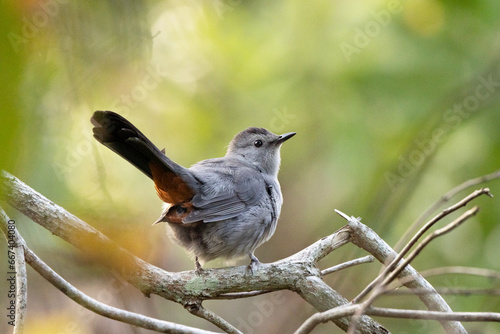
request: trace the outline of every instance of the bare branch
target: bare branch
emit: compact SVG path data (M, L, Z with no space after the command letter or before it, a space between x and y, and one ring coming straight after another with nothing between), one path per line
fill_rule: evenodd
M474 199L481 195L485 194L492 197L491 193L490 193L488 188L484 188L475 191L457 203L444 210L424 225L402 250L386 267L375 280L372 281L358 296L353 299L353 302L358 302L362 299L377 285L381 283L383 279L387 276L390 271L392 271L397 264L409 251L416 243L424 233L430 229L433 225L446 216L464 206Z
M440 207L447 202L454 196L460 192L470 187L495 179L500 178L500 169L492 173L468 180L457 186L452 189L445 194L441 196L441 198L434 203L411 225L405 233L400 239L395 246L394 249L399 249L404 241L412 234L415 233L416 228L422 224L432 212L434 212Z
M261 263L250 276L246 266L206 269L202 276L194 271L188 271L176 273L169 272L154 266L136 257L115 243L103 234L47 199L8 173L1 171L0 176L0 192L8 203L48 230L89 254L94 255L93 260L115 271L128 282L147 295L154 294L184 305L197 301L212 299L236 293L245 293L256 294L262 291L276 291L286 289L298 292L308 302L321 311L344 304L349 302L326 284L312 286L311 291L306 291L306 287L315 279L322 283L316 262L334 250L350 241L351 227L345 227L291 256L273 263ZM363 317L360 325L361 333L387 333L382 326L369 317ZM349 319L342 319L341 323L344 329L349 326ZM104 251L108 256L102 257Z
M8 253L10 261L11 254L14 254L14 271L16 288L15 311L14 331L13 334L20 334L23 332L27 308L27 300L28 296L27 289L27 276L23 244L24 244L24 240L15 228L14 221L9 219L9 218L1 206L0 209L0 213L1 219L0 228L8 241L9 249L12 245L13 251Z
M350 217L344 214L340 214L350 222L348 225L352 230L351 237L351 242L374 256L380 263L390 263L398 254L382 239L371 229L365 225L360 223L355 217ZM415 279L403 284L410 289L422 289L431 291L435 289L422 277L411 265L407 265L398 276L399 279L409 276ZM432 294L418 295L418 297L426 306L429 310L447 312L453 312L443 298L438 293ZM467 333L459 322L445 322L441 324L447 332L454 333Z
M480 209L476 206L467 211L458 218L444 227L437 230L428 236L409 254L408 258L398 265L384 280L381 285L384 286L394 280L399 274L429 243L436 238L441 236L451 231L460 225L468 219L476 214Z
M0 178L0 186L6 201L55 234L87 252L92 253L92 248L105 249L107 253L112 255L111 260L96 256L95 261L116 270L122 277L148 295L153 293L183 305L192 313L209 321L230 333L240 333L236 328L217 315L201 306L202 301L208 299L228 299L248 297L284 289L295 291L304 299L321 312L337 308L334 312L340 312L332 319L340 328L347 330L352 323L356 323L357 333L387 333L387 330L367 316L378 309L369 307L372 301L357 305L353 305L320 279L321 274L327 274L353 263L353 261L320 272L316 266L316 262L348 242L352 242L359 247L364 249L384 264L398 255L374 232L355 218L341 214L348 220L349 224L301 251L285 259L272 263L261 265L249 276L246 266L212 269L205 270L203 276L191 271L176 273L167 272L137 258L94 229L37 193L9 174L2 171ZM448 332L465 333L462 325L448 318L451 309L433 287L409 265L405 266L405 261L393 261L399 264L394 276L399 278L412 277L411 281L403 281L404 286L415 290L416 294L430 310L448 313L442 318L437 318ZM447 232L475 213L478 208L473 208L449 225L429 236L409 255L408 262L434 238ZM137 316L149 326L149 321L161 321L117 309L125 318ZM28 262L36 268L39 259L26 247L25 251ZM59 277L67 285L64 289L72 294L80 292ZM476 197L482 194L489 194L488 189L483 189ZM347 316L361 312L354 320ZM53 274L50 269L44 275ZM353 311L344 307L356 307ZM77 298L90 298L84 295ZM387 276L387 283L392 282ZM106 309L110 307L102 304ZM378 295L378 291L372 297Z
M318 277L311 276L299 281L297 285L298 291L302 298L309 302L312 305L321 312L310 317L314 317L322 312L334 309L353 306L350 302L337 292L330 287L322 280ZM372 321L369 317L362 315L358 324L358 329L356 333L389 333L387 329L377 323ZM332 321L343 330L347 331L352 320L347 317L343 317L339 316L326 321Z
M311 245L293 255L278 262L296 262L311 261L316 263L329 254L349 242L349 229L344 226L329 236L324 237Z
M459 322L457 321L470 322L500 322L500 313L488 312L447 312L416 310L406 310L375 307L370 307L365 310L366 315L408 319L422 319L427 320L450 321ZM306 334L311 332L317 325L340 318L353 315L366 305L362 304L346 305L320 313L316 313L304 322L298 330L293 334Z
M324 323L348 316L354 314L359 307L359 303L354 305L346 305L342 306L319 313L315 314L306 320L293 334L307 334L313 331L316 326L322 323Z
M468 211L456 220L445 227L435 232L426 238L409 256L409 258L401 263L399 263L406 254L426 231L442 218L451 213L464 206L472 200L480 195L485 194L492 197L487 187L474 192L457 203L446 209L429 221L410 241L403 249L390 263L375 280L373 280L352 302L356 303L367 295L371 290L376 289L372 296L368 299L363 308L357 311L353 319L354 329L360 316L373 302L385 290L385 286L395 279L407 266L413 258L417 256L422 249L433 239L455 228L478 211L477 206ZM465 333L465 330L461 324L457 323L442 323L447 332L454 332L458 330ZM440 296L439 302L448 309L450 308ZM433 296L438 295L436 292L424 296ZM434 289L423 288L424 290L435 291ZM421 297L425 295L418 295Z
M452 274L461 274L479 276L487 277L488 278L500 280L500 272L495 270L480 268L471 267L455 266L451 266L449 267L443 267L435 268L423 271L420 272L422 276L426 277L439 275Z
M192 314L199 317L204 319L212 323L221 329L226 333L233 334L242 334L242 332L237 329L224 319L213 312L207 309L202 306L201 302L196 302L184 307Z
M261 295L269 293L274 291L267 291L262 290L258 291L243 292L229 293L223 294L210 298L217 300L217 299L224 300L229 300L245 298Z
M407 259L398 264L398 266L386 276L384 280L378 284L372 295L366 302L362 304L362 307L358 309L353 317L353 321L351 325L352 331L350 327L349 333L353 333L359 318L361 314L365 314L367 309L373 304L374 300L384 293L385 287L397 277L409 264L432 240L449 232L460 225L472 216L476 214L479 208L476 206L467 211L461 216L451 223L427 236L416 248L412 253L410 253Z
M30 249L25 246L26 260L30 265L34 269L49 282L71 299L86 308L96 313L109 318L143 328L152 330L163 333L175 333L182 334L186 333L199 334L212 334L216 332L213 332L199 329L153 318L116 308L102 303L86 295L65 280L55 272L39 258Z
M387 286L384 292L386 294L424 294L435 293L444 294L467 295L500 295L500 290L496 289L470 288L436 288L435 291L429 291L417 289L414 289L410 291L406 290L396 290L404 283L413 280L413 277L407 277L399 280L399 284L391 287ZM427 277L439 275L454 274L461 274L485 277L486 278L500 280L500 272L493 270L473 267L453 266L448 267L442 267L421 271L420 273L423 277Z
M422 319L444 321L478 322L500 322L500 313L488 312L443 312L419 310L405 310L373 307L368 309L366 313L370 315L377 316L411 319Z
M387 288L384 292L385 295L413 295L424 294L437 293L441 295L456 295L473 296L477 295L494 296L500 296L500 289L493 289L471 288L450 288L446 287L442 288L435 288L435 291L429 291L417 289L409 290L405 290L399 289L395 290L392 288L387 287Z
M16 259L22 259L23 264L25 259L38 273L57 288L71 299L86 308L106 317L140 327L166 333L177 333L182 334L186 333L199 334L208 334L213 332L206 331L165 321L155 319L134 313L115 308L99 302L92 298L84 294L66 281L56 273L32 252L27 246L24 240L15 229L12 235L15 235L16 247L23 250L22 257ZM26 307L26 293L20 293L19 296L24 300L17 304L17 308L22 307L23 309L18 312L16 308L16 328L14 334L23 329L18 320L24 318ZM9 219L0 206L0 215L2 219L1 229L7 237L7 226Z
M374 257L370 255L368 255L363 257L356 259L328 268L321 271L321 275L323 276L345 269L354 266L367 263L370 263L374 261Z

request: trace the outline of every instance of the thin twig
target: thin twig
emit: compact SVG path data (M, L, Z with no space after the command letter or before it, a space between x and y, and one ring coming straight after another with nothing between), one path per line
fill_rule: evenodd
M416 295L437 293L441 295L451 295L474 296L482 295L487 296L500 296L500 289L494 289L472 288L436 288L432 291L421 289L414 289L410 290L404 289L396 289L387 287L387 290L383 292L386 295Z
M370 263L374 261L374 257L372 255L368 255L366 256L339 264L323 270L321 271L321 275L323 276L345 269L354 266L367 263Z
M419 272L422 276L427 277L439 275L452 274L459 274L479 276L487 277L487 278L500 280L500 271L491 270L491 269L478 268L474 267L454 266L447 267L439 267Z
M450 266L448 267L440 267L422 271L420 273L421 276L426 277L430 277L439 275L456 274L460 274L476 276L487 277L485 278L500 280L500 272L494 270L488 269L471 267L457 266ZM404 277L399 280L399 285L395 287L392 287L393 290L413 280L413 277Z
M274 291L267 290L269 291L262 290L258 290L260 291L240 292L222 294L218 296L215 296L210 299L219 300L229 300L245 298L261 295L269 293Z
M428 216L434 212L440 207L447 202L454 196L460 192L470 187L499 178L500 178L500 170L495 171L495 172L475 178L468 180L457 186L452 189L442 196L434 203L409 227L405 233L399 240L394 247L395 250L397 250L401 247L403 242L411 235L412 235L419 226L426 220Z
M293 334L307 334L313 331L315 327L321 323L324 323L351 315L359 308L359 304L353 305L346 305L340 306L330 310L323 312L317 313L308 318Z
M302 279L297 282L297 293L304 299L314 306L318 311L323 312L329 310L352 305L348 300L328 285L320 278L316 276L310 276ZM359 329L358 333L368 333L373 334L377 333L386 334L390 332L388 330L379 324L372 321L370 317L366 316L362 316L358 327ZM332 320L338 327L347 332L351 321L347 316L343 318L337 318Z
M490 312L444 312L421 310L406 310L386 308L373 307L367 310L366 314L376 316L410 319L424 319L429 320L450 321L473 322L500 322L500 313Z
M349 333L354 333L356 327L361 315L365 313L366 309L372 305L374 300L384 292L386 286L396 278L430 241L452 230L469 218L477 213L479 207L474 207L466 212L454 221L445 227L434 232L425 238L408 257L403 263L398 264L406 254L426 231L442 218L451 213L464 206L473 199L483 194L493 197L487 188L483 188L475 191L457 203L446 209L429 221L410 241L398 255L382 272L379 276L362 291L353 301L355 304L375 288L374 292L357 312L353 316Z
M27 300L28 296L27 289L27 276L23 244L24 244L24 240L15 228L15 222L8 217L2 207L0 207L0 213L1 219L0 228L4 234L7 240L9 250L8 253L9 260L14 260L14 265L9 264L9 275L14 275L16 288L15 293L15 314L13 320L9 313L7 316L9 320L13 321L14 325L14 329L13 334L19 334L23 333L27 309Z
M281 260L277 263L286 262L290 262L303 261L306 259L315 263L319 262L323 258L335 250L341 247L349 242L349 231L345 225L332 234L328 236L322 238L311 245L287 258Z
M409 251L426 231L428 231L433 225L446 216L464 206L474 199L481 195L485 194L491 197L493 195L489 192L489 188L484 188L475 191L455 204L444 210L423 226L408 243L403 249L379 275L376 279L375 279L357 296L353 300L354 304L358 302L362 299L377 285L381 283L383 279L387 276L389 272L393 270L396 265Z
M192 314L196 316L204 319L210 322L221 329L226 333L233 334L244 334L224 319L213 312L207 309L202 306L201 302L197 302L184 307Z
M474 206L452 222L448 224L444 227L435 231L431 234L426 237L408 256L408 258L398 265L384 280L382 284L383 286L387 285L395 279L399 274L429 243L436 238L441 236L451 231L473 216L479 211L479 207Z
M435 291L431 291L423 289L402 290L398 289L403 285L415 279L409 276L400 279L398 284L395 286L385 288L385 294L425 294L432 293L466 295L496 295L500 294L500 289L459 288L436 288ZM493 279L500 280L500 272L494 270L474 267L454 266L447 267L439 267L419 272L424 277L428 277L440 275L455 274L459 274L477 276Z
M420 310L405 310L388 308L370 307L365 310L365 314L375 316L409 319L422 319L427 320L450 321L477 322L500 322L500 313L490 312L447 312ZM359 309L363 307L363 304L348 305L342 306L323 312L315 314L305 321L294 334L306 334L311 333L314 328L321 323L325 323L332 320L355 314Z

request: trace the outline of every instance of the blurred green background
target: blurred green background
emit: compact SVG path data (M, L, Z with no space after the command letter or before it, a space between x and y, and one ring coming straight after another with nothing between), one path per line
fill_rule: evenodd
M2 31L0 54L1 66L0 165L36 190L100 230L142 258L169 271L191 270L194 262L167 238L164 225L151 226L162 210L150 179L93 139L89 119L94 110L113 110L127 117L174 160L188 167L200 159L222 156L233 135L249 126L265 127L276 133L299 132L282 150L281 184L285 200L276 235L255 253L263 263L285 258L345 224L333 209L357 216L393 246L409 227L441 195L466 180L495 171L500 168L500 2L494 0L324 1L130 1L71 2L59 0L2 1L0 24ZM214 330L213 326L188 314L182 307L154 296L149 300L105 269L94 264L86 256L9 207L4 206L31 248L61 275L89 295L108 304L171 321ZM457 230L432 243L413 263L418 270L457 265L500 270L500 205L500 180L487 183L495 197L475 200L482 212ZM27 333L148 333L95 315L74 304L30 269ZM289 291L243 300L205 303L246 333L291 333L315 310ZM353 298L378 272L380 265L375 262L327 276L325 280L347 298ZM444 296L455 311L500 311L499 296L450 296ZM455 275L428 278L437 287L499 288L498 281ZM378 319L394 333L442 333L436 322ZM349 244L320 262L321 269L366 254ZM381 297L377 305L401 308L424 308L414 296ZM472 333L500 333L499 324L469 323L464 326ZM341 332L333 324L320 325L314 333ZM0 323L0 332L11 331L4 318ZM1 305L7 305L6 293L2 284ZM474 189L458 194L456 201ZM208 266L226 265L216 260Z

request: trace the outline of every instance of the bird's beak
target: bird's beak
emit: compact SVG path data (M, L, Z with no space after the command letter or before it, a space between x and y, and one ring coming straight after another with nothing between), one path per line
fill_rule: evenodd
M278 137L277 142L279 144L281 144L295 135L296 135L296 132L291 132L289 133L283 134Z

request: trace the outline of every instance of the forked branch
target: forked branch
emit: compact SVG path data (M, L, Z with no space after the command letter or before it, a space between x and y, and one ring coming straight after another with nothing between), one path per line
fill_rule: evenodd
M0 176L0 184L3 200L45 228L93 257L94 261L118 273L121 277L146 295L154 294L178 303L189 309L192 305L199 305L194 313L214 323L230 332L235 332L226 321L200 307L203 301L237 293L247 293L252 294L256 291L276 291L286 289L297 292L320 311L346 304L349 302L325 284L310 286L311 278L316 278L320 281L321 273L315 263L336 249L349 242L350 238L349 229L342 228L333 234L318 241L301 251L285 259L272 263L263 263L250 274L246 266L206 269L201 276L195 270L175 273L158 268L136 257L100 232L35 191L10 174L2 172ZM359 323L360 333L388 333L382 326L366 315ZM346 331L349 325L349 319L334 320L334 322ZM102 257L103 249L108 256ZM322 294L322 298L318 298L317 292ZM89 305L83 303L84 308ZM60 286L63 290L68 288ZM99 253L94 252L98 249Z
M475 317L464 313L453 313L442 297L437 292L409 263L431 240L457 226L477 212L477 207L468 211L454 222L430 235L403 261L403 257L411 247L403 254L398 254L372 230L355 218L342 214L348 221L347 225L289 257L272 263L263 263L249 274L247 266L207 269L201 275L195 271L173 273L154 266L138 258L86 223L50 201L8 173L2 172L0 176L0 188L3 200L45 228L93 257L94 261L118 273L125 280L148 296L154 294L183 305L189 312L214 324L228 333L241 333L234 326L216 314L202 306L203 300L244 298L285 289L294 291L319 311L303 324L297 333L307 333L319 323L325 321L332 321L346 332L349 328L357 333L389 333L384 327L367 315L377 315L391 317L422 318L439 320L448 332L461 333L465 331L459 321L498 321L498 314L475 313ZM209 332L156 319L110 307L83 294L63 279L34 254L16 231L16 236L27 262L45 278L68 296L83 306L109 318L161 332L178 333L205 333ZM366 302L352 304L322 280L322 276L358 264L372 261L374 257L382 263L390 263L391 269L374 281L376 290ZM408 288L413 289L429 311L381 309L370 306L373 299L386 292L386 287L396 278ZM317 262L350 241L372 255L323 270L318 269ZM482 194L490 195L487 189L482 188L437 217L444 216L464 205L474 198ZM424 233L420 233L412 241L413 246ZM2 214L4 225L7 216ZM102 257L103 249L108 256Z

